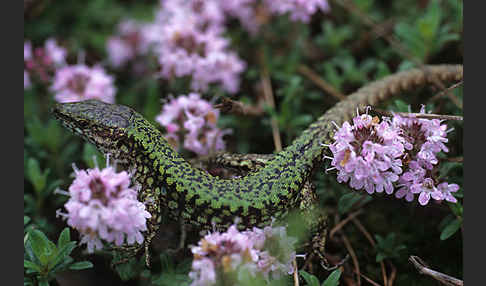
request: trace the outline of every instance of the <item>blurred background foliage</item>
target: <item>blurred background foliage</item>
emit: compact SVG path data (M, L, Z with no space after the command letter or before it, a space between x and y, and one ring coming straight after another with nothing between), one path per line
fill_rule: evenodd
M260 117L244 117L224 113L218 124L222 127L233 129L233 135L226 135L227 151L237 153L274 153L271 119L277 120L283 145L288 145L312 122L339 100L331 93L348 94L365 84L394 72L422 64L463 63L463 2L455 0L412 0L390 1L369 0L329 1L331 12L315 14L309 24L292 22L285 16L273 17L254 38L237 23L231 24L227 32L232 47L247 64L238 94L230 95L214 86L202 96L216 103L223 95L250 104L256 104L262 92L262 73L268 72L275 100L275 108L265 105L265 113ZM56 188L67 189L71 182L72 162L80 168L93 167L93 155L101 167L105 160L93 146L72 135L53 119L48 112L54 100L46 85L35 84L24 92L24 245L26 249L24 253L25 285L34 285L34 281L50 281L51 285L80 285L105 283L111 285L187 285L191 258L189 254L173 256L166 253L154 254L154 267L145 270L142 261L133 260L128 264L114 269L110 268L110 253L85 254L84 248L75 248L64 231L65 222L56 216L56 210L62 207L67 198L55 192ZM443 202L425 207L381 195L369 196L355 192L337 182L334 176L321 170L314 178L322 206L328 210L331 229L341 220L359 210L358 223L349 223L327 240L328 259L337 263L348 251L343 240L348 240L354 250L362 274L384 286L381 262L385 267L388 279L393 276L393 285L436 285L436 281L419 275L407 259L411 255L418 255L437 270L459 278L463 276L462 251L462 199L455 205ZM69 52L68 63L76 63L79 55L83 54L88 65L106 61L106 39L114 33L118 22L128 18L150 21L158 4L156 0L96 0L82 1L24 0L24 39L39 47L48 38L55 37ZM169 94L186 94L190 91L187 79L167 81L142 74L135 74L129 69L115 70L105 67L116 80L116 102L131 106L153 121ZM418 111L422 103L435 113L462 115L462 107L446 96L434 97L440 89L431 86L383 103L382 108L398 111ZM463 185L463 164L447 158L462 158L463 150L462 140L463 128L461 122L448 122L455 130L449 134L449 154L443 158L440 176L447 177L449 182ZM302 272L304 286L323 281L331 274L316 264ZM356 285L353 262L349 259L342 267L343 273L334 273L332 279L341 278L341 285ZM60 266L49 276L35 276L48 268L36 269L49 262L51 258ZM333 93L321 88L303 69L309 70L333 88ZM462 85L449 92L462 103ZM148 70L154 73L157 69L156 59L147 58ZM88 270L78 271L91 266L83 263L70 267L74 261L89 260L94 266ZM42 250L54 251L56 255L41 258ZM374 248L359 225L365 228L374 242ZM59 249L68 244L70 248L59 255ZM77 233L71 230L71 235L77 240ZM457 197L462 197L462 187ZM52 241L59 241L57 247Z

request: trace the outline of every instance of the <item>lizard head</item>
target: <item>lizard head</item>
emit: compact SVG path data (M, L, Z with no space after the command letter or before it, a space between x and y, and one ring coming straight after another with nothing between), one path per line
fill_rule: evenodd
M102 153L109 153L121 159L120 148L119 142L125 138L133 116L136 112L128 107L122 105L110 104L95 100L86 100L86 101L70 103L60 103L55 105L51 111L55 118L61 122L66 127L76 134L95 145Z

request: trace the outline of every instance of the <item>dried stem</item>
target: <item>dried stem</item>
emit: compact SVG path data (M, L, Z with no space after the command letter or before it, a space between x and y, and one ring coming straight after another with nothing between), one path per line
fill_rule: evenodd
M221 103L214 105L215 108L219 108L223 113L229 113L237 115L250 116L260 116L264 114L263 101L261 100L258 101L257 105L250 105L224 97L221 98Z
M430 114L419 113L397 112L391 112L384 110L376 108L374 108L373 111L381 115L388 116L392 116L395 114L403 117L412 118L434 119L455 120L460 121L464 120L462 116L447 115L435 114L428 113Z
M298 71L304 75L315 84L328 93L339 100L343 100L347 97L332 86L332 85L328 83L317 74L311 69L305 65L301 65L298 67Z
M343 242L352 259L354 267L355 267L355 272L357 275L357 285L360 286L361 284L361 278L360 280L361 275L359 263L355 252L352 246L347 237L343 232L342 235Z
M362 232L373 247L374 248L375 248L376 244L374 240L367 230L366 229L361 223L358 219L353 217L352 220L353 222L361 232Z
M263 63L263 67L261 71L261 78L263 90L265 101L272 109L275 109L274 95L273 94L270 78L266 67ZM272 116L271 119L272 133L276 152L282 151L282 146L281 139L279 131L277 119Z
M385 266L383 262L384 261L380 261L380 266L382 274L383 282L384 282L384 286L388 286L388 282L386 270Z
M376 244L374 240L370 234L357 218L353 217L352 220L356 227L362 232L373 247L374 248L376 248ZM385 266L383 262L384 261L380 261L380 266L382 273L384 284L386 286L391 286L388 283L387 275Z
M441 283L445 285L452 286L463 286L463 281L437 271L430 269L420 257L416 256L411 256L410 255L409 260L415 267L419 272L420 274L424 274L430 276Z
M330 231L329 238L332 238L337 231L338 231L346 224L355 217L363 212L362 209L360 209L352 213L345 219L341 221L336 225L335 224L334 228Z
M450 91L458 87L463 84L463 81L459 81L461 82L456 83L449 87L444 91L442 91L433 96L430 100L432 101L436 101L438 98L442 97L445 93L445 91Z
M294 282L294 286L299 286L298 268L297 265L296 258L294 258L292 262L294 270L293 275Z
M366 281L375 286L382 286L368 277L361 273L360 276L363 277Z
M390 266L392 270L390 277L388 280L388 286L393 286L394 281L396 277L397 271L396 267L390 262Z

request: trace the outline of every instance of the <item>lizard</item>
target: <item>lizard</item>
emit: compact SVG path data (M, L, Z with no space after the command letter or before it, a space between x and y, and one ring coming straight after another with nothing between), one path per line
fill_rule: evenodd
M438 79L443 82L460 81L463 76L463 65L431 65L396 73L370 83L354 92L328 110L305 130L293 143L281 151L273 155L261 166L241 177L229 179L218 178L192 166L168 144L159 130L140 114L125 105L110 104L95 100L55 104L51 112L64 126L87 141L92 143L103 153L108 154L131 171L133 180L141 186L138 196L139 200L144 203L151 216L147 223L148 230L144 234L144 243L147 266L149 262L149 246L159 227L163 215L208 230L217 227L226 227L234 223L236 217L240 217L239 224L240 228L263 227L270 224L274 218L282 218L302 203L306 196L302 194L305 184L323 160L327 145L331 144L335 128L351 118L357 109L375 105L393 95L431 83Z

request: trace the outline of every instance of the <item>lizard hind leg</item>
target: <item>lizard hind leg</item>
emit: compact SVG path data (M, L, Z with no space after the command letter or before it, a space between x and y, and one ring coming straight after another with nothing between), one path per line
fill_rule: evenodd
M149 233L145 238L143 244L125 245L113 248L113 250L117 252L115 256L115 261L112 262L112 266L116 266L122 264L129 263L130 259L137 256L140 252L140 251L144 250L145 260L145 264L147 268L150 268L151 262L150 264L151 259L150 248L151 242L156 233Z
M328 269L327 265L327 261L324 256L326 243L326 239L328 231L327 216L325 212L319 206L319 200L316 191L315 185L309 180L307 180L301 190L301 202L299 207L305 223L311 234L311 238L306 248L308 248L312 256L317 256L320 261L321 266L326 269Z
M111 249L115 252L113 260L111 264L113 268L114 267L123 264L128 263L132 258L137 256L144 246L143 244L137 244L133 245L128 245L116 246Z

